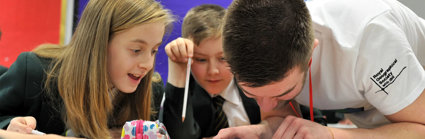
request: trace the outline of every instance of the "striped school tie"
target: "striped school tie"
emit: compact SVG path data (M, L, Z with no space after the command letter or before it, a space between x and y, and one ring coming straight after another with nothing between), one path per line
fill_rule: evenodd
M215 134L217 134L219 130L223 128L227 128L228 126L228 121L226 116L224 112L223 111L222 107L225 100L224 98L220 96L217 96L213 98L212 99L216 112L215 110L215 116L216 118L214 122L215 126L214 127Z

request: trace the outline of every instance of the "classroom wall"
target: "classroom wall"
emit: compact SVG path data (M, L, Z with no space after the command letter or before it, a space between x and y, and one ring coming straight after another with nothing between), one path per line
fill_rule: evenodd
M29 0L0 0L0 29L2 33L0 40L0 65L8 67L14 62L19 54L24 51L31 51L36 46L42 43L59 43L61 14L61 0L45 0L41 1Z

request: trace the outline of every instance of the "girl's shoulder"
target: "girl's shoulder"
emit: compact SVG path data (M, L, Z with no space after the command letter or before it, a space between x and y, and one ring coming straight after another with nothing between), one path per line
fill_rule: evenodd
M50 63L51 63L51 59L47 58L43 58L32 52L24 52L20 54L12 66L18 66L19 70L25 70L26 74L29 75L44 75L48 68Z

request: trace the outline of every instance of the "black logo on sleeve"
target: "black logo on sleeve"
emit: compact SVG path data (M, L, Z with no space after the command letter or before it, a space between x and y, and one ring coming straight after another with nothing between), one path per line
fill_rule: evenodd
M391 65L385 70L382 69L382 68L375 74L371 77L370 78L381 90L374 92L377 93L381 91L382 91L388 95L388 93L385 89L393 83L397 78L407 67L408 66L404 66L399 73L395 76L394 75L391 69L392 69L397 62L397 59L395 59Z

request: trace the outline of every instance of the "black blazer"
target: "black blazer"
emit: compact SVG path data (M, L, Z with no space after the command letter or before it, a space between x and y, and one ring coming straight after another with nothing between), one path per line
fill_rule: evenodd
M213 119L215 119L213 112L214 110L212 99L208 93L197 83L192 76L190 77L188 103L187 105L185 121L182 123L181 115L183 103L184 88L177 88L172 85L167 83L165 90L166 94L166 100L164 104L164 124L166 127L171 138L176 139L194 139L198 138L215 136L217 134L213 132ZM249 118L251 124L258 124L261 120L259 107L254 99L246 97L243 92L238 88L245 110Z
M6 72L8 68L5 67L0 65L0 76L5 72Z
M48 97L43 89L46 76L46 69L48 69L51 59L42 58L31 52L25 52L20 54L17 59L12 65L4 74L0 76L0 128L6 129L9 124L11 119L18 116L33 116L37 120L37 124L36 128L41 131L46 133L61 134L65 132L65 125L60 112L65 108L61 107L63 102L58 92L52 96ZM153 91L153 99L160 98L155 95L162 95L164 91L162 82L152 83ZM158 102L154 101L153 109L156 111L159 106ZM152 117L155 118L154 114Z
M50 63L51 60L38 57L34 53L24 52L18 56L18 58L4 74L0 76L0 128L6 129L11 119L18 116L33 116L37 120L37 124L36 128L41 131L47 133L62 134L64 131L65 125L61 118L60 111L61 108L56 107L55 106L60 106L52 103L61 102L61 98L57 96L47 97L45 91L42 89L44 85L44 80L46 76L45 71Z

